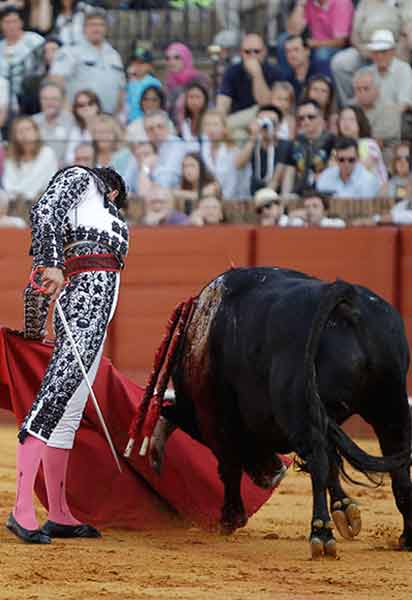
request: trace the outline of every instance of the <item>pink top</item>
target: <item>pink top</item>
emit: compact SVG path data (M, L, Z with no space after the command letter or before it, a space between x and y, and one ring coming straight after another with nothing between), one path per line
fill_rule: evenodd
M318 0L307 0L305 8L305 18L312 38L318 40L332 39L336 38L349 37L352 27L352 22L354 14L354 8L351 0L328 0L321 6Z

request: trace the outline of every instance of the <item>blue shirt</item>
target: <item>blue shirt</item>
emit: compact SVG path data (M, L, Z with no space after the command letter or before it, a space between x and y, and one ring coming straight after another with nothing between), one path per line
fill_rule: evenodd
M381 185L376 176L370 172L358 161L349 179L345 182L341 179L338 166L330 167L324 170L319 176L316 187L319 191L332 193L334 197L347 198L371 198L378 195Z

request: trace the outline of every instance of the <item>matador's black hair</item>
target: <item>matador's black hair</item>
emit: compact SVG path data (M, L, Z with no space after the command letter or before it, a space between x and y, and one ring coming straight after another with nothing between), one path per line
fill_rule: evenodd
M125 208L127 199L126 185L123 179L117 171L110 167L104 167L100 168L96 167L91 170L104 184L108 191L117 190L119 193L115 201L118 208Z

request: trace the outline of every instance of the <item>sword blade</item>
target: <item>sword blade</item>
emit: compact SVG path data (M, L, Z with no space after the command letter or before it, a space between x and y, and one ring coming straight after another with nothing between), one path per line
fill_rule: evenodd
M70 342L73 351L89 391L90 396L92 400L103 430L107 441L117 466L119 471L123 472L115 449L109 432L102 413L91 385L85 368L81 357L67 321L58 298L56 301L56 307L66 333Z

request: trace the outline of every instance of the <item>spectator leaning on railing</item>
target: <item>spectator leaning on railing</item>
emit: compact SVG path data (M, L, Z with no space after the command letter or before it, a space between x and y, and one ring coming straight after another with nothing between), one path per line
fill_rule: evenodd
M334 197L347 198L372 198L378 195L381 186L378 178L367 170L359 160L358 145L358 141L352 138L339 137L336 142L334 148L336 155L337 166L328 167L318 176L316 187L318 191L327 193Z
M292 223L296 226L311 227L338 228L344 228L346 225L343 219L336 217L329 217L329 200L327 196L313 189L309 189L303 193L303 208L291 211L290 215Z

